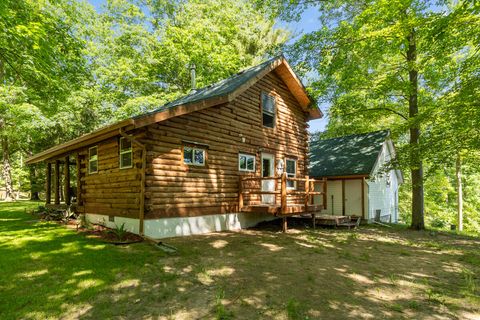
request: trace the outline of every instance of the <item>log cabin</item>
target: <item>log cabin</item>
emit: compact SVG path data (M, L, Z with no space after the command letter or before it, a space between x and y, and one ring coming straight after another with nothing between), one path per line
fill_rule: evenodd
M321 215L348 216L360 216L365 223L374 221L396 223L398 222L398 190L403 181L403 176L400 170L389 167L391 160L395 158L395 148L390 136L390 130L380 131L349 135L330 139L317 140L310 142L310 162L309 173L315 178L327 181L326 207L321 211Z
M322 113L312 100L284 57L279 56L240 72L227 79L200 89L192 89L190 93L151 112L130 118L53 147L31 157L26 163L46 162L46 203L51 206L72 205L73 198L76 212L85 215L90 222L103 224L108 227L124 225L129 231L155 239L250 227L261 221L282 217L284 230L287 216L301 214L313 214L324 207L326 184L309 178L307 174L308 158L308 121L322 117ZM75 176L76 194L71 196L71 176ZM65 204L60 203L60 195L63 189ZM315 195L320 197L316 204L313 199Z

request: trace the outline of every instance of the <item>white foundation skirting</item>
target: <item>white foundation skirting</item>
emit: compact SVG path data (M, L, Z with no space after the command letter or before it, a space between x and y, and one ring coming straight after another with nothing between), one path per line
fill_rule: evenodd
M202 234L221 231L232 230L238 230L254 226L260 222L276 219L274 216L268 215L252 213L229 213L227 214L219 214L194 217L181 217L153 219L144 220L144 232L145 236L155 239ZM104 225L110 228L120 227L124 223L127 231L137 234L139 233L139 220L130 218L114 217L114 222L109 221L109 217L105 215L91 214L86 213L86 216L89 222Z

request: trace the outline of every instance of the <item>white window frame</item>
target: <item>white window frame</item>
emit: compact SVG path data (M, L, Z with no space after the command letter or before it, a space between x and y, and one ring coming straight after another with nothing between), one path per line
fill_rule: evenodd
M88 162L88 172L89 174L93 174L98 173L98 163L99 165L98 156L98 146L94 146L89 148L89 152L88 157L89 155ZM91 171L91 162L95 162L94 161L96 162L96 171ZM94 157L93 155L94 159L92 159L91 150L94 150L92 149L96 149L96 154Z
M274 129L276 126L276 111L277 109L276 100L275 96L271 95L266 92L262 92L261 95L261 102L262 122L262 126L266 128ZM265 96L272 99L273 101L273 112L271 112L264 110L264 96ZM267 114L273 117L273 125L272 127L266 126L264 125L263 120L263 115L266 114Z
M121 169L125 169L132 168L133 166L133 150L132 143L129 139L130 144L130 148L128 149L122 150L122 141L126 139L125 137L121 137L119 140L119 168ZM122 163L122 155L129 153L130 153L131 162L129 166L123 166Z
M205 166L206 164L206 158L207 152L206 154L206 149L202 148L194 147L195 146L184 145L182 149L182 160L184 165L193 166ZM187 148L192 149L192 163L186 163L185 160L185 149ZM203 152L203 163L201 163L195 162L195 153L196 151L200 151Z
M238 167L239 171L246 172L255 172L255 168L256 166L255 164L256 160L256 156L254 155L243 153L239 153L238 160ZM241 168L240 163L240 159L241 157L245 157L245 168ZM248 159L253 159L253 169L248 169Z
M289 158L285 158L285 171L287 175L287 178L296 178L297 176L297 159ZM297 188L297 182L295 181L288 181L287 179L287 189L294 190L298 189ZM289 161L293 161L294 163L294 173L288 173L287 168L288 170L287 162ZM291 186L289 186L289 182L293 182L293 187Z

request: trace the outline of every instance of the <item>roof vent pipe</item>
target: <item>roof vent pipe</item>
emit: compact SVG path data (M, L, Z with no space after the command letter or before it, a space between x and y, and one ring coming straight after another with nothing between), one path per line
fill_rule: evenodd
M190 70L191 84L191 90L194 91L196 90L196 68L195 64L192 63L190 66Z

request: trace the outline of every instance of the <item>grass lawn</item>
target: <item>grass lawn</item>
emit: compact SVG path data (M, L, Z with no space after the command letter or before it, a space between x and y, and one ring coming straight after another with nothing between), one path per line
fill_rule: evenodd
M363 227L356 231L294 228L284 235L275 228L170 239L165 242L178 248L178 253L169 255L147 242L121 246L108 245L56 224L34 221L23 209L36 207L37 203L20 202L16 203L0 203L0 319L47 319L66 318L99 319L112 318L135 319L418 319L480 319L479 277L480 269L480 239L428 232L415 232L400 228L392 229Z

